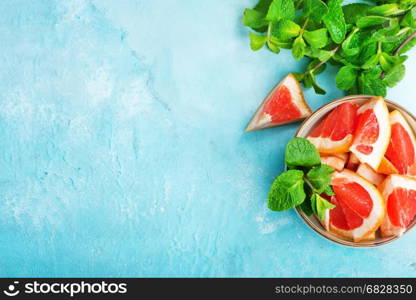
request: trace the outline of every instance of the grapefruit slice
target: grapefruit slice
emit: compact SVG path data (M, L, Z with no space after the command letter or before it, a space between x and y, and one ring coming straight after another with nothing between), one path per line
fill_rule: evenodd
M358 111L358 119L353 142L349 150L357 156L361 163L366 163L376 171L380 165L385 153L390 140L390 131L389 113L385 102L382 97L377 97L370 100L361 106Z
M328 154L348 152L348 151L353 139L353 133L355 129L357 111L358 107L355 103L347 102L338 106L329 113L312 131L308 137L309 141L315 145L319 152Z
M339 154L329 155L325 154L321 154L321 163L329 166L338 171L342 171L344 169L346 162L348 158L348 154L346 153L341 153Z
M377 171L379 173L387 175L396 174L400 173L399 172L393 164L385 157L384 156L379 167Z
M386 202L386 216L381 226L381 234L383 237L396 236L401 236L412 221L416 215L416 179L407 176L399 175L389 175L379 188Z
M331 202L337 206L329 211L329 225L330 231L341 236L357 242L368 239L379 227L384 217L385 211L383 198L378 190L369 182L360 176L349 170L345 169L341 172L336 172L333 176L331 184L335 194L332 198Z
M274 127L302 120L311 115L312 111L307 104L304 97L303 92L297 79L291 74L289 74L275 87L262 103L249 123L244 131L252 131Z
M350 153L348 161L347 166L346 166L349 170L356 171L360 163L360 162L356 155L352 153Z
M366 164L360 164L356 172L356 173L364 178L373 184L377 186L379 186L384 180L386 176L382 174L380 174L375 171L369 166Z
M414 133L405 118L399 111L396 110L390 113L391 133L391 138L385 156L397 170L399 174L412 176L416 176L416 139Z

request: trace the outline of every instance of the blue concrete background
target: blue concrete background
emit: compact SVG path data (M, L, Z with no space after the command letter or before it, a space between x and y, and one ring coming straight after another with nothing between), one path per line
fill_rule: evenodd
M416 232L412 232L393 244L376 249L365 250L345 248L326 241L307 228L294 212L276 213L267 210L266 199L269 185L282 168L282 150L298 125L293 125L250 134L243 133L243 129L263 97L288 72L301 70L304 63L296 63L288 52L276 55L267 51L251 52L248 45L247 29L240 24L243 7L252 6L256 0L60 0L0 0L0 19L0 276L313 276L416 276ZM389 97L416 112L416 51L407 62L408 72L405 80L389 92ZM311 90L305 93L313 109L343 94L334 87L335 69L331 69L319 79L329 94L317 97Z

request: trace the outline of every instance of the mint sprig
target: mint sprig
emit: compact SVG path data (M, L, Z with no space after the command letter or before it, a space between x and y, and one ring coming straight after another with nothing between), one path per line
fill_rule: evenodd
M266 47L273 52L280 53L281 49L291 49L294 59L299 60L305 57L309 58L311 62L303 73L296 73L296 78L307 88L313 88L317 94L326 94L318 83L317 75L322 72L327 64L331 64L341 67L336 77L336 86L347 94L370 94L380 96L386 96L387 88L395 86L405 76L404 54L416 45L416 0L381 0L367 1L372 3L351 3L343 6L343 0L260 0L255 7L244 11L243 23L258 33L250 33L251 48L256 51Z
M321 163L320 155L314 145L304 138L300 138L296 137L291 139L286 146L285 157L285 162L288 167L288 171L281 173L273 182L268 195L268 207L274 211L282 211L297 207L308 215L314 213L322 220L324 219L326 210L334 208L334 205L321 196L324 194L330 196L334 194L330 186L331 176L334 171L331 167Z

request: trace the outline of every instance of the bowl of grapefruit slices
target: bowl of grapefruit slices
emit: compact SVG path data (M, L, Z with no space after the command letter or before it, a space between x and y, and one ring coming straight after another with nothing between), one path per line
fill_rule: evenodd
M389 243L399 238L411 230L416 224L416 140L415 136L416 126L416 118L404 108L388 100L378 97L359 95L341 98L321 107L303 122L296 134L297 137L307 138L319 151L322 163L329 165L336 170L332 177L331 186L335 194L327 198L336 207L326 211L325 218L321 220L313 215L308 216L301 209L297 208L299 215L315 232L332 241L342 245L354 247L374 247Z

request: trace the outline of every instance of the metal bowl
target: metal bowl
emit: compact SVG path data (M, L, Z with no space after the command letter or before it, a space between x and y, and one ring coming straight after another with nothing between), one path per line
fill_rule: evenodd
M314 215L308 216L302 212L298 207L297 212L307 225L324 238L341 245L358 248L365 248L376 247L390 243L401 237L393 237L383 238L377 234L375 240L371 241L354 242L334 234L324 229L320 222ZM361 104L374 97L373 96L361 95L354 95L341 98L333 101L321 107L303 122L296 133L296 137L307 137L310 132L319 122L328 113L337 106L346 102L353 102L359 104ZM392 101L386 100L387 107L391 111L396 110L400 111L409 123L414 132L416 132L416 117L404 108ZM416 219L414 219L405 232L404 235L416 226Z

